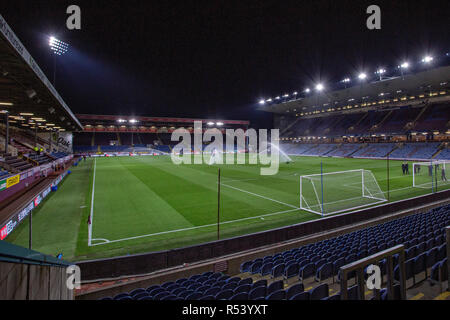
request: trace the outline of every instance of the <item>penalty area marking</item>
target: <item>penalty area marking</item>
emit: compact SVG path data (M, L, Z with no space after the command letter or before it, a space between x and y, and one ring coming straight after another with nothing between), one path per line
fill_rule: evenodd
M115 240L99 239L91 239L94 240L100 240L105 242L99 243L91 244L91 246L95 246L107 244L112 243L125 241L143 238L148 237L173 233L193 230L210 227L217 226L217 222L213 224L211 224L180 229L160 232L156 233L149 234L137 236L124 238ZM300 210L299 208L292 209L263 215L244 218L233 220L218 223L219 225L223 225L247 220L256 219L264 219L264 217L272 216L280 214L287 213L295 211Z

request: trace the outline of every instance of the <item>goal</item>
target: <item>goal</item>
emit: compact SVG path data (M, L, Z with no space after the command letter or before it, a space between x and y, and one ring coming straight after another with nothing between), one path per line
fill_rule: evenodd
M440 186L449 184L447 175L448 176L450 168L450 160L436 160L433 161L413 163L413 187L422 188L428 188L433 189Z
M383 192L382 192L376 179L371 171L362 169L300 176L300 208L313 213L324 216L352 210L380 203L387 201Z

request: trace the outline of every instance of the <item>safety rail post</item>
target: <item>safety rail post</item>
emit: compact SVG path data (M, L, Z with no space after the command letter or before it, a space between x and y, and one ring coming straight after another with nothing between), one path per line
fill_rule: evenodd
M370 256L348 264L341 267L340 270L340 288L341 300L348 300L348 276L352 271L356 272L357 283L358 287L359 300L365 300L364 287L364 268L372 264L378 265L380 260L386 259L387 289L388 300L393 300L394 296L394 272L393 257L395 254L399 254L398 265L399 263L400 299L402 300L406 300L406 285L405 262L405 256L404 245L401 244L387 249ZM375 297L380 300L379 290L375 289Z
M450 226L446 226L446 239L447 257L447 275L450 275L450 264L448 260L450 256ZM450 291L450 276L448 276L447 283L447 291Z

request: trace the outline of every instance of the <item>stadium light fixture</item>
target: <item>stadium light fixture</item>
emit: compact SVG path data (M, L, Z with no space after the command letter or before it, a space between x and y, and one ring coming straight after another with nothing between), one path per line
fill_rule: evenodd
M306 92L304 93L310 93L311 90L308 88L307 87L304 91Z
M406 69L410 67L408 66L410 66L408 62L404 62L398 67L401 69Z
M289 94L284 94L283 97L285 98L289 97Z
M295 96L299 93L296 91L292 94Z
M262 98L259 102L260 105L264 105L265 104L265 100L263 99Z
M217 122L216 125L219 126L223 126L223 123L221 122Z
M66 53L68 51L69 45L66 43L57 39L53 36L52 35L49 39L49 45L54 54L58 55L62 55Z
M344 78L341 82L343 83L347 83L351 82L351 79L349 78Z
M270 98L265 101L269 103L272 102L272 98Z
M320 83L316 85L316 90L320 92L321 90L322 92L324 88L323 84Z
M207 124L208 126L212 126L216 123L212 122L208 122Z
M367 74L365 73L360 73L358 76L359 79L361 80L365 80L367 78Z
M117 122L122 123L127 122L127 120L123 119L118 119Z
M132 119L128 121L131 123L136 123L139 121L135 119Z
M379 77L380 82L382 79L382 75L387 72L386 71L384 68L377 68L379 69L375 72Z
M425 56L422 60L422 62L427 63L431 63L429 62L433 61L434 58L431 56L427 56L429 55Z

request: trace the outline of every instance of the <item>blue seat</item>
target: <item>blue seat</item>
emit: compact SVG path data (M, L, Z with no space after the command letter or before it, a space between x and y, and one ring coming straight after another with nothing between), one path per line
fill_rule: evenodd
M324 283L310 290L310 300L321 300L321 299L329 296L329 291L328 284Z
M229 290L234 290L237 286L238 285L237 282L233 282L229 283L226 283L223 287L222 285L222 290L226 290L231 289Z
M266 300L285 300L286 298L286 292L283 290L278 290L274 292L273 292L266 297Z
M274 263L271 262L263 264L260 270L260 272L261 276L265 276L271 274L273 268L273 264Z
M358 285L355 285L347 289L347 294L348 300L359 300L359 298L358 291L359 293Z
M281 280L271 283L267 288L267 295L269 295L273 292L280 290L282 290L284 287L284 282Z
M129 294L127 293L120 293L113 297L113 300L117 300L123 297L129 297Z
M262 286L267 287L267 281L266 279L262 279L260 280L259 280L253 283L251 289L252 289Z
M177 298L177 296L173 295L170 295L166 296L162 298L161 297L161 301L163 301L176 300Z
M299 280L302 282L306 279L314 275L315 271L315 268L313 263L310 263L300 268L299 273Z
M144 293L147 294L147 293L146 289L140 288L133 290L128 294L133 297L137 295L138 294Z
M271 272L272 278L276 278L282 276L284 272L285 266L284 264L279 264L274 267L273 267Z
M203 286L199 287L197 290L196 288L196 292L198 292L202 293L211 288L209 287L211 286Z
M249 298L250 300L254 300L257 298L265 297L267 294L267 287L265 286L258 286L260 287L253 288L249 293Z
M255 274L260 273L260 271L262 267L263 263L260 261L253 263L250 268L250 272L251 274Z
M286 299L288 300L294 296L302 292L304 292L304 285L301 283L299 283L292 286L286 290Z
M143 297L150 297L148 293L146 293L148 292L144 290L144 292L136 293L136 294L132 296L133 300L138 300Z
M299 265L296 263L292 264L291 264L285 268L284 273L284 275L285 279L289 279L298 275L299 271Z
M221 287L213 287L209 289L204 292L205 297L206 296L210 295L214 296L221 291Z
M246 284L250 284L250 286L253 282L253 279L251 278L247 278L245 279L241 279L243 280L239 281L238 286Z
M153 296L153 300L160 300L164 297L171 295L169 292L163 291L165 292L161 292Z
M203 296L203 294L199 292L194 292L186 296L185 300L197 300Z
M317 270L316 277L316 281L322 281L329 278L333 276L333 264L329 262L324 264Z
M185 299L187 297L195 292L196 291L190 290L185 290L178 294L178 297Z
M237 301L241 301L248 300L248 293L244 292L240 292L242 293L238 293L232 296L229 300Z
M215 297L216 300L227 300L231 298L233 296L234 292L231 290L222 290L224 291L220 291Z
M166 292L164 291L166 290L160 287L157 287L150 291L146 291L148 292L150 296L154 296L162 292Z
M234 289L234 294L241 293L243 292L248 293L251 289L251 285L249 284L244 284L239 286Z
M307 292L303 292L299 293L296 295L290 298L289 300L301 300L306 301L310 300L310 292L306 291Z

